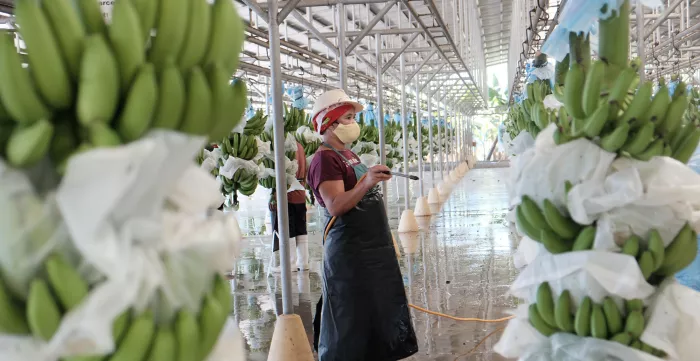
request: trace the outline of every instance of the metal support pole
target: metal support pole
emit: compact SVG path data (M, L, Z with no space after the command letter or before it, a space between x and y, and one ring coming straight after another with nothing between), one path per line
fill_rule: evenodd
M429 158L430 162L431 184L434 188L435 183L434 158L434 152L433 148L434 144L433 127L433 120L432 101L432 97L428 94L428 116L429 138Z
M383 95L382 74L381 70L382 66L382 57L380 52L381 46L381 35L375 35L376 50L377 54L376 58L377 64L376 68L377 98L377 103L379 142L380 163L386 165L386 156L385 133L385 125L383 117ZM388 192L387 187L387 182L381 182L381 186L385 208L387 207Z
M420 106L420 93L418 89L419 82L416 76L414 80L415 88L415 100L416 122L417 122L416 126L418 146L419 150L418 151L419 157L418 155L419 191L420 197L424 197L423 170L423 149L422 126Z
M406 116L405 72L405 58L402 53L400 57L401 99L401 110L403 141L403 165L405 174L409 172L409 166L408 134L408 120ZM405 184L404 195L405 209L410 209L410 195L408 178L404 178L404 186Z
M641 4L637 3L635 6L636 15L637 23L636 21L637 39L637 56L639 57L640 65L639 74L640 78L640 82L645 82L645 65L646 61L645 56L645 48L644 27L644 10Z
M444 150L443 145L443 140L442 122L440 118L444 120L446 116L446 112L444 100L445 92L444 88L442 88L442 96L439 98L443 101L438 104L438 152L439 160L438 158L440 174L440 179L444 181L444 173L443 154Z
M376 25L397 2L397 0L392 0L385 5L373 18L367 25L360 33L347 47L348 48L344 50L346 55L350 55L355 47L359 45L364 37L373 29Z
M278 4L277 0L268 0L269 27L270 61L272 88L272 113L274 137L274 148L275 164L284 165L286 158L284 148L285 139L282 97L283 95L282 86L279 25L277 22ZM292 299L289 239L289 230L287 192L281 191L275 193L278 207L277 217L278 227L278 237L280 244L280 259L281 263L282 295L283 314L288 315L294 312ZM287 189L287 182L284 166L277 166L276 171L276 189L281 190Z
M337 21L338 41L339 69L340 84L340 88L347 91L347 57L344 50L345 48L345 40L346 42L345 34L347 18L345 11L344 4L339 2L336 6L338 15Z

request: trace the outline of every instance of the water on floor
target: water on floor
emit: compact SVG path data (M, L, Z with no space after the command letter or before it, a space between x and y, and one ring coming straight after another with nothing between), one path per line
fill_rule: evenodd
M430 310L458 317L472 317L486 319L496 319L506 316L505 311L516 306L515 300L507 296L507 290L517 274L510 257L516 248L505 217L508 209L505 181L508 169L504 168L473 169L458 183L445 203L433 210L438 212L427 223L416 239L416 254L407 254L402 250L401 265L408 298L411 303ZM266 360L277 314L281 313L281 284L279 275L270 273L271 240L266 212L266 196L262 195L241 206L240 216L242 228L254 235L245 239L242 255L234 270L234 316L246 340L249 360ZM505 360L491 351L500 334L490 337L470 355L463 355L475 347L484 337L506 324L455 321L411 309L419 344L419 353L408 360L414 361L433 360ZM323 220L318 210L314 208L309 211L309 228L311 271L295 272L292 278L294 311L301 316L309 338L312 341L312 321L316 303L321 293L321 277L319 273L321 258L320 228ZM391 181L388 198L390 222L393 230L397 228L404 201L398 196L403 194L404 186L402 181ZM425 194L430 186L430 176L426 175ZM409 186L411 192L419 190L416 183Z

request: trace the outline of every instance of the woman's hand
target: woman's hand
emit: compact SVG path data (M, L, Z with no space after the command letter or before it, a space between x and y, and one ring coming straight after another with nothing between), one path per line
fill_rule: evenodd
M381 165L376 165L370 168L366 174L365 178L363 180L368 187L369 188L373 187L380 182L387 181L393 177L389 174L384 173L386 172L390 172L390 170L387 166L379 164Z

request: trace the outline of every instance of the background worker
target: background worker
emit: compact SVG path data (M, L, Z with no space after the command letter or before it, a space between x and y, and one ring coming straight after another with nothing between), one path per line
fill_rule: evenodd
M315 155L309 168L308 182L325 214L323 266L322 271L322 298L318 305L314 322L315 342L320 361L340 361L344 360L383 361L404 359L418 351L417 342L410 316L400 268L396 257L386 212L378 183L391 179L386 166L378 165L368 169L353 152L346 148L359 137L360 130L354 115L363 109L362 105L350 99L343 90L337 89L321 94L314 104L312 119L315 130L321 134L324 142Z

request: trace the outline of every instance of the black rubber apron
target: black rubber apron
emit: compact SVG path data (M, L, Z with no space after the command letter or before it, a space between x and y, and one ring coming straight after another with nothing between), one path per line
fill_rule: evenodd
M333 217L324 209L327 220L324 234L323 295L317 306L314 322L314 345L318 352L320 361L387 361L404 359L418 351L417 341L411 319L399 264L397 260L386 213L379 187L373 187L352 210L339 217ZM354 166L339 152L328 145L323 144L341 156L348 165L352 167L359 182L367 171L367 167L361 163Z

